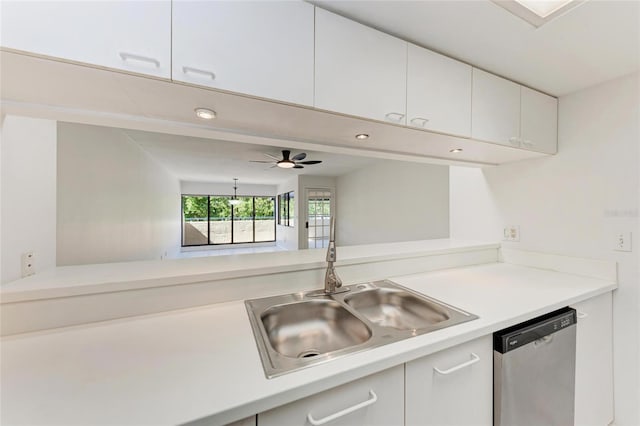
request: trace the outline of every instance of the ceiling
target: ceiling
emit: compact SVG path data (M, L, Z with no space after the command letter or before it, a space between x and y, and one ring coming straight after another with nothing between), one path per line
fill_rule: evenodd
M369 158L305 150L307 156L306 160L323 160L321 164L304 166L304 169L294 169L270 168L272 164L260 163L251 163L250 160L269 161L265 154L281 157L281 150L290 148L241 143L192 137L122 129L122 132L165 167L168 171L182 181L210 182L227 182L235 178L246 184L255 184L276 185L284 182L293 176L305 174L317 176L339 176L359 168L377 163L382 160ZM292 149L292 156L303 151Z
M636 71L640 69L640 2L636 0L588 0L537 29L488 0L369 1L320 0L311 2L321 7L386 32L552 95L561 96Z

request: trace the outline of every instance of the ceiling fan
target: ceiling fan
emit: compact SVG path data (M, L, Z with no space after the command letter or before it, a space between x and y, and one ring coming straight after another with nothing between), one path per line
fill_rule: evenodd
M262 163L271 163L275 165L271 167L278 167L288 169L293 168L300 169L305 167L302 165L310 165L322 163L322 160L311 160L303 161L306 157L306 153L299 153L290 158L291 150L282 150L282 158L277 157L266 153L264 155L270 158L272 161L259 161L251 160L251 162Z

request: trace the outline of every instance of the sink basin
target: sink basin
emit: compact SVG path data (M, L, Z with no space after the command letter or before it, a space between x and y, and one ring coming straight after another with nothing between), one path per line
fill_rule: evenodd
M389 327L401 330L421 329L448 320L450 316L447 308L432 301L421 298L401 289L381 288L376 288L347 295L344 299L346 303L364 316L370 321L382 327Z
M344 286L342 293L325 294L321 291L313 291L249 300L245 302L261 361L267 378L271 378L347 355L431 332L478 318L474 315L401 286L388 280Z
M284 356L294 358L309 358L348 347L361 344L370 339L372 334L367 326L339 303L333 300L320 299L275 306L268 309L260 316L269 341L273 349Z

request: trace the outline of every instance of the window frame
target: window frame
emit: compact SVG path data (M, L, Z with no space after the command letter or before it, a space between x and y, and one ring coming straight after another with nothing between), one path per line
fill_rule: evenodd
M231 227L231 242L227 243L212 243L211 236L211 197L216 198L221 197L232 198L234 195L210 194L181 194L180 202L181 212L181 233L180 237L181 241L181 248L190 247L225 246L249 244L256 244L276 242L277 209L277 197L268 195L252 195L240 196L243 198L251 198L252 206L252 241L244 242L234 242L234 206L231 206L231 213L230 217ZM184 237L185 218L184 209L184 197L207 197L207 216L206 220L207 224L207 244L185 244ZM256 241L256 198L268 198L272 199L274 211L273 240Z
M290 209L291 205L291 201L295 203L295 191L289 191L284 193L277 195L277 217L276 224L282 226L291 227L295 227L295 219L292 221L292 217ZM294 212L293 218L295 218L295 211Z

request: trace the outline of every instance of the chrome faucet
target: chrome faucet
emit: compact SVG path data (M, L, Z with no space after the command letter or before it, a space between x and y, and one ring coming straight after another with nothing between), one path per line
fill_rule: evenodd
M332 215L330 219L330 236L326 258L327 264L328 262L324 283L324 294L333 294L348 291L348 289L337 290L343 285L335 270L334 263L336 260L335 231L335 219Z

